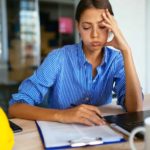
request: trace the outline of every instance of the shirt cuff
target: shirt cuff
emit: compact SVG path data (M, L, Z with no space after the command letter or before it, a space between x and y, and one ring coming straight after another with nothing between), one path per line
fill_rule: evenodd
M9 106L10 106L17 103L23 103L30 104L26 101L21 99L22 100L17 100L11 99L9 102ZM31 104L29 105L34 105L32 104Z
M34 105L34 101L29 97L23 94L13 94L12 97L9 102L9 106L14 104L17 103L25 103L30 105Z

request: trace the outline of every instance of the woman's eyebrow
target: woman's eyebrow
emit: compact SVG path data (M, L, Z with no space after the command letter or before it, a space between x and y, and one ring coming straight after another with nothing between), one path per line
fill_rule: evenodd
M91 25L93 23L87 22L83 22L82 25L88 24L86 25Z
M89 22L85 22L87 21L83 22L82 21L82 25L86 24L91 25L93 23ZM103 19L99 21L96 23L100 24L105 20Z

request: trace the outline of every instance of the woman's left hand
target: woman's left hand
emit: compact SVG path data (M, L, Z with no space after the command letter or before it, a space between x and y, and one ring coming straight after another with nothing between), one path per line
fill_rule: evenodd
M102 16L104 20L102 23L108 30L108 32L112 32L114 35L113 39L112 40L112 41L106 43L105 45L108 46L112 46L122 51L122 52L125 51L130 50L130 49L124 37L123 36L123 35L120 30L115 19L114 18L109 12L107 9L106 9L104 13L103 12Z

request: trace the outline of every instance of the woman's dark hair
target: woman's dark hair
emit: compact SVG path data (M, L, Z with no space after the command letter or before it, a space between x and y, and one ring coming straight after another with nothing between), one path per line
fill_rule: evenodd
M91 8L104 9L108 9L108 10L112 16L113 15L114 15L111 5L109 1L110 0L80 0L80 1L77 7L75 16L76 22L77 20L79 23L80 19L80 18L83 12L88 9Z

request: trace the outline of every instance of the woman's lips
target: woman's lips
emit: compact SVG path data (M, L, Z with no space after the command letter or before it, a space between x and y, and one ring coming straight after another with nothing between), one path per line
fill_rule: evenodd
M101 46L102 45L101 42L91 42L91 45L95 47L96 46Z

